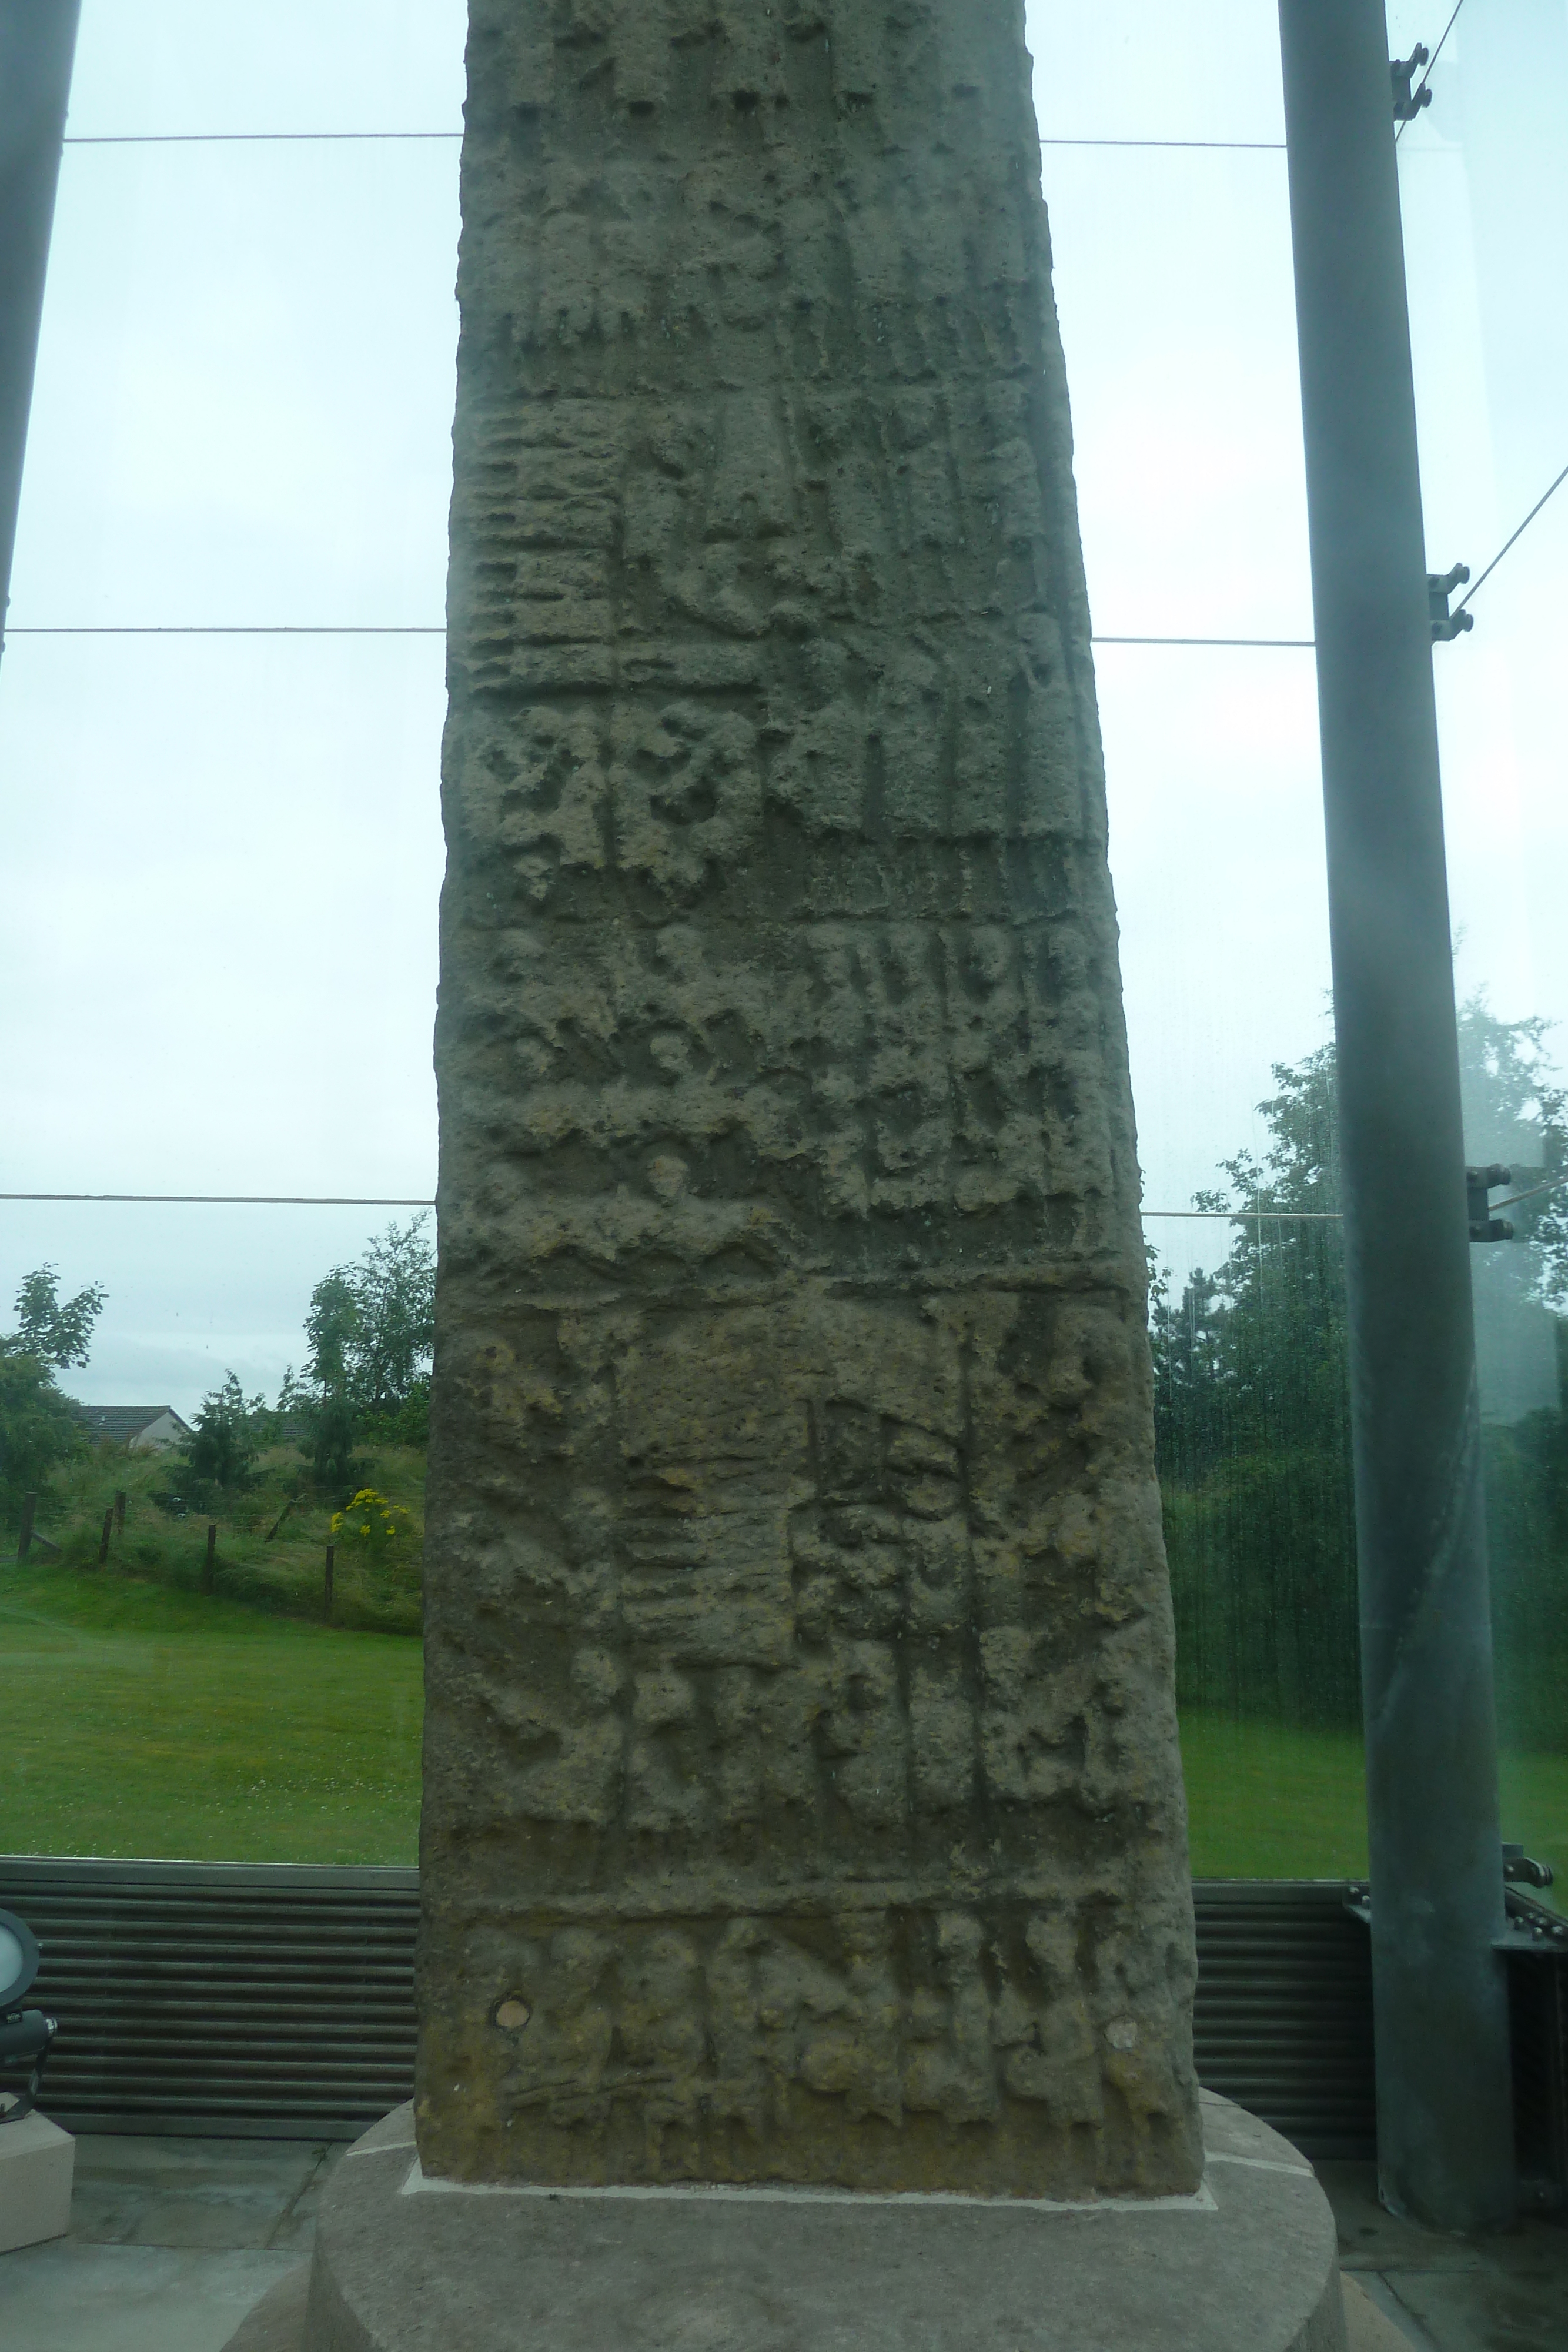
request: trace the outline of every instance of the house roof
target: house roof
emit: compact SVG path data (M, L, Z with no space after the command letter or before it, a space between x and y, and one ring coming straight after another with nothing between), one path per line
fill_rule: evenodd
M167 1417L183 1434L192 1434L188 1426L172 1406L165 1404L137 1406L99 1406L78 1402L73 1405L78 1417L99 1438L123 1443L132 1440L154 1423Z

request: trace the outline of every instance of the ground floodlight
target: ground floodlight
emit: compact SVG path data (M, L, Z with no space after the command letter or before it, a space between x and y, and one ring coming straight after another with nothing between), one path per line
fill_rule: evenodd
M39 2010L22 2010L19 2005L37 1976L40 1957L38 1944L25 1923L8 1911L0 1908L0 2067L29 2063L30 2072L26 2091L7 2096L7 2103L0 2105L0 2126L20 2119L33 2110L44 2064L58 2022Z
M9 1912L0 1908L0 2016L13 2009L29 1989L36 1977L39 1962L39 1950L36 1940L24 1922Z

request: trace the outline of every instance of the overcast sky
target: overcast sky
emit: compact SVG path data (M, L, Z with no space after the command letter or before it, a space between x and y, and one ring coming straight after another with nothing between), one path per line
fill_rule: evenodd
M464 8L454 0L84 0L13 587L14 624L441 621L455 345L455 142L95 143L147 133L456 130L460 122ZM427 1194L434 1181L434 1009L441 640L15 636L0 670L5 896L0 928L0 1189ZM1283 152L1048 144L1044 155L1095 626L1104 633L1309 636L1311 623ZM1135 1088L1149 1207L1178 1208L1254 1130L1270 1066L1325 1039L1328 965L1311 654L1102 648L1098 663ZM1568 457L1568 14L1563 0L1468 0L1433 80L1437 99L1401 143L1430 562L1483 564ZM1568 488L1478 599L1475 634L1437 653L1460 986L1488 986L1496 1010L1568 1021L1568 739L1561 712ZM111 1294L80 1395L191 1407L228 1365L269 1391L293 1359L311 1282L385 1220L372 1212L0 1206L0 1319L23 1271L45 1259ZM1110 0L1099 8L1036 0L1028 13L1045 139L1281 140L1274 0ZM1449 8L1393 8L1393 45L1436 40ZM1178 1264L1216 1252L1200 1227L1151 1226Z

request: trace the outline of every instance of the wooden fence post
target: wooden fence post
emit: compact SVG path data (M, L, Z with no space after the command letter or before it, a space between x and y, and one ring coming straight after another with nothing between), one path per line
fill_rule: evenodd
M335 1547L329 1544L326 1549L324 1584L324 1613L328 1622L331 1621L333 1608Z
M114 1511L112 1506L106 1509L103 1517L99 1553L99 1565L107 1565L110 1550L110 1539L114 1523Z
M212 1521L207 1528L205 1560L204 1568L202 1590L210 1594L214 1590L215 1571L215 1551L217 1534L217 1524Z
M16 1556L19 1563L27 1557L31 1545L37 1502L36 1492L24 1495L23 1500Z
M122 1535L124 1529L127 1504L127 1490L115 1490L113 1508L116 1530Z

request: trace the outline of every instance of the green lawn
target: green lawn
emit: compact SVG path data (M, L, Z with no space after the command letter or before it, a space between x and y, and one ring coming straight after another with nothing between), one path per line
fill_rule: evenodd
M0 1852L327 1863L411 1863L415 1857L419 1787L420 1644L407 1636L325 1628L116 1573L0 1566ZM1195 1874L1208 1876L1346 1876L1366 1870L1360 1741L1348 1733L1302 1732L1189 1708L1182 1724ZM1568 1756L1503 1758L1504 1832L1557 1868L1556 1899L1568 1893Z
M1265 1721L1239 1721L1207 1709L1184 1709L1180 1731L1189 1806L1192 1870L1198 1876L1358 1876L1367 1871L1362 1746L1358 1735L1291 1729ZM1500 1765L1503 1835L1553 1866L1557 1883L1541 1899L1564 1908L1568 1896L1568 1755L1503 1753Z
M1195 1876L1354 1876L1366 1872L1364 1791L1361 1740L1348 1732L1295 1731L1265 1720L1238 1720L1213 1710L1186 1707L1180 1716L1183 1760L1188 1796L1191 1866Z
M420 1643L402 1635L329 1629L116 1575L34 1569L0 1565L0 1851L49 1854L330 1863L412 1863L416 1855L422 1695Z

